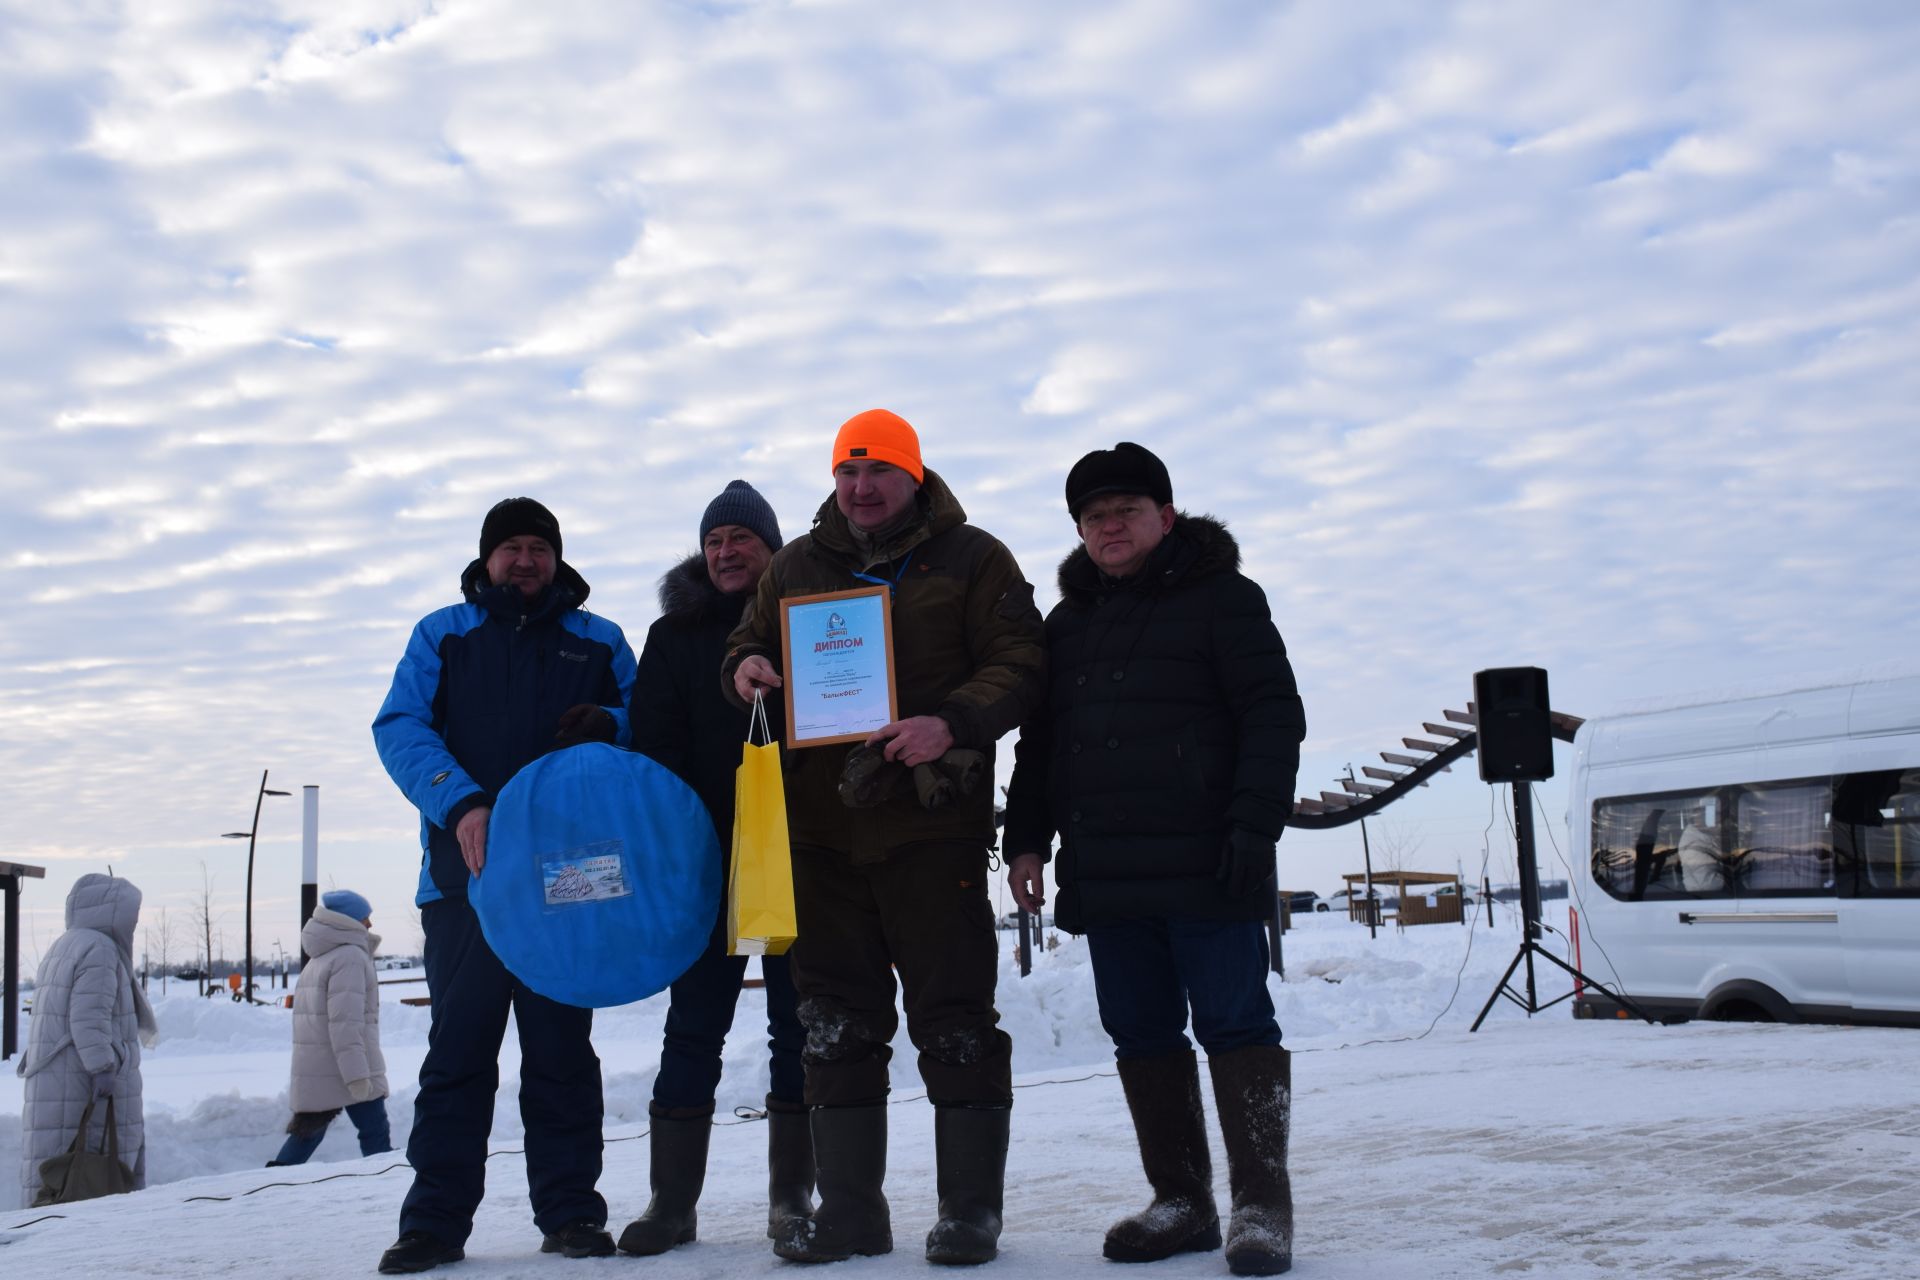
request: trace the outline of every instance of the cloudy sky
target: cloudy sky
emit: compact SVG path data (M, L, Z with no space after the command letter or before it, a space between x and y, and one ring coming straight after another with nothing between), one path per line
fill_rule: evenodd
M1913 513L1920 363L1920 11L1910 5L1410 3L511 3L507 0L161 0L0 4L0 592L13 602L0 637L0 856L49 867L27 895L28 956L51 939L72 877L111 865L180 917L207 876L237 955L245 846L216 837L248 824L257 780L322 788L323 881L365 891L395 942L411 943L416 821L380 770L367 729L413 621L454 597L486 507L519 492L553 506L598 610L643 636L661 571L693 546L704 503L734 476L758 483L795 536L829 488L827 446L841 419L878 404L905 414L977 523L1010 544L1047 602L1072 534L1059 496L1065 469L1084 450L1132 438L1169 460L1180 505L1229 520L1292 651L1311 722L1301 784L1310 793L1465 698L1482 666L1544 665L1559 709L1591 716L1636 700L1904 660L1920 623ZM1468 765L1395 810L1399 838L1436 870L1478 864L1490 798ZM262 821L259 948L295 937L299 800L271 801ZM1328 892L1357 861L1353 831L1287 838L1285 880Z

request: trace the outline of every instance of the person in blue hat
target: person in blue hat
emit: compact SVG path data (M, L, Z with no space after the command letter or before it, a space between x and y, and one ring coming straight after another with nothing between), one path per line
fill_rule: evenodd
M363 1157L392 1150L385 1100L389 1090L379 1039L379 1000L373 955L381 939L370 931L372 909L366 897L349 890L329 891L301 931L301 947L306 956L294 994L292 1067L288 1098L294 1113L284 1144L268 1168L305 1163L319 1146L331 1122L344 1109L357 1132Z

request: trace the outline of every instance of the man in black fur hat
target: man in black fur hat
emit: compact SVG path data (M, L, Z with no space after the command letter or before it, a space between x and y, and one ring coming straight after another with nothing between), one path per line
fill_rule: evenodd
M662 613L643 645L631 706L634 747L681 776L706 803L719 837L724 878L733 825L736 774L750 715L726 700L715 677L727 650L727 641L782 540L772 507L748 482L736 479L707 506L700 523L700 550L665 574L658 589ZM618 1238L621 1251L641 1256L659 1254L697 1237L696 1205L702 1191L725 1036L731 1027L748 957L727 955L724 896L707 951L672 987L663 1048L650 1106L650 1203ZM800 1057L805 1038L786 956L762 956L771 1057L768 1117L770 1186L769 1235L774 1235L785 1220L810 1214L814 1162Z
M1167 468L1147 448L1127 442L1082 457L1067 477L1066 499L1082 543L1060 566L1060 601L1045 620L1051 678L1047 706L1021 730L1004 826L1011 889L1023 909L1040 910L1043 866L1058 835L1056 924L1087 937L1103 1024L1115 1041L1117 1063L1154 1199L1148 1210L1114 1224L1103 1245L1108 1259L1135 1262L1221 1247L1195 1053L1184 1032L1189 1015L1208 1060L1228 1158L1232 1201L1225 1253L1233 1274L1274 1275L1291 1266L1292 1212L1286 1161L1291 1071L1266 985L1269 954L1263 923L1274 905L1276 844L1289 816L1305 720L1290 665L1261 588L1239 572L1240 550L1223 523L1175 511Z

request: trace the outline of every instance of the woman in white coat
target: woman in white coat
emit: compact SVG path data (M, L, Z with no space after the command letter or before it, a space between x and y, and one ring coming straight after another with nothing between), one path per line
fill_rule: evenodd
M389 1091L378 1033L379 1000L373 953L381 939L370 932L370 903L352 890L329 891L301 932L302 947L309 958L300 973L293 1004L293 1049L289 1101L294 1113L285 1143L268 1167L303 1164L318 1147L330 1123L343 1107L356 1128L363 1157L392 1150L384 1101Z
M131 950L143 895L127 880L91 873L76 880L65 902L66 931L49 947L38 968L28 1042L16 1072L25 1078L22 1117L22 1203L30 1206L41 1193L40 1163L68 1151L89 1101L98 1100L89 1126L88 1150L103 1150L107 1097L113 1099L119 1158L133 1172L135 1189L146 1185L140 1047L153 1042L156 1026L152 1010L135 981Z

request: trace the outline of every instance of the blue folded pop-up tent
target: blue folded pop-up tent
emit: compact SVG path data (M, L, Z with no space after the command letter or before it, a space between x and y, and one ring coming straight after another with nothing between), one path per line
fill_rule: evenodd
M587 744L548 754L522 769L501 792L492 811L484 870L470 880L469 897L488 943L511 973L535 991L559 1002L582 1007L606 1007L638 1001L666 988L697 959L713 935L719 907L722 862L712 820L698 796L671 771L642 755L603 744Z

